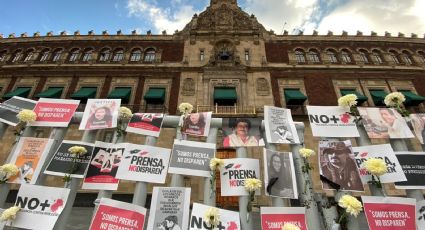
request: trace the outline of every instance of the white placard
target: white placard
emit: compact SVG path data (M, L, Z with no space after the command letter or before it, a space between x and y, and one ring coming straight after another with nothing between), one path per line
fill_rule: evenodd
M265 131L267 139L269 143L279 143L290 144L299 143L299 139L294 122L293 122L290 109L287 109L270 106L264 106L264 111Z
M313 134L313 136L318 137L358 137L359 135L356 125L354 122L354 117L353 117L346 113L350 111L348 107L332 106L307 106L307 109L310 123Z
M78 130L93 130L100 129L113 128L117 127L118 112L121 103L121 99L88 99L80 125Z
M197 203L193 203L193 207L190 222L190 230L210 230L211 228L204 220L204 215L211 206L209 206ZM214 229L223 229L240 230L241 228L240 223L239 212L230 211L222 209L218 209L220 215L220 219L219 225Z
M224 166L220 169L221 191L221 196L246 196L250 194L244 189L245 180L249 178L254 178L261 179L260 174L259 161L258 159L244 158L235 158L231 159L224 159ZM261 189L258 189L255 193L255 195L261 195Z

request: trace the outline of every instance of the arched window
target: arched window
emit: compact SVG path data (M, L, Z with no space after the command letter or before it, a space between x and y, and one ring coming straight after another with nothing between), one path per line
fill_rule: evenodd
M348 50L345 49L341 51L341 58L344 63L351 63L352 61L350 53Z
M93 49L89 48L85 50L83 54L82 60L83 62L87 62L91 60L92 59Z
M305 54L303 50L302 49L299 49L295 50L295 57L297 62L300 63L305 63L306 61Z
M313 63L318 63L320 62L320 58L318 52L315 50L310 50L308 54L308 60Z
M335 51L330 49L328 50L327 51L327 55L330 62L331 63L338 63L338 59Z
M48 60L50 53L49 49L45 49L41 51L39 60L40 62L44 62Z
M123 49L118 49L116 50L115 51L113 56L113 60L111 61L115 62L119 62L123 60L124 54L124 53Z
M109 48L104 48L106 49L102 49L102 51L100 53L99 57L99 61L104 62L109 60L110 58L111 52Z
M373 50L372 52L372 56L371 56L374 63L379 64L383 64L383 60L381 54L378 50Z
M425 64L425 52L421 51L418 52L420 58L423 64L424 62Z
M359 51L360 60L365 64L369 64L368 52L367 51L362 49L362 50Z
M34 55L34 50L32 49L27 51L25 56L24 61L25 62L31 61Z
M144 62L154 62L155 60L156 53L155 50L156 49L150 48L146 50L144 58Z
M56 49L53 53L52 57L53 55L52 61L55 62L60 60L62 55L63 51L62 49Z
M20 61L23 56L23 54L22 50L17 50L12 57L12 62L16 62Z
M413 63L411 56L411 54L407 51L403 51L402 53L402 57L401 55L403 62L407 65L412 65Z
M389 53L390 56L392 61L396 64L398 64L396 65L400 64L400 61L398 57L398 53L396 51L392 50L390 50Z
M5 60L7 52L5 49L4 51L0 52L0 62L6 61Z
M80 50L77 48L76 48L72 50L69 57L69 62L75 62L77 60L80 53Z
M139 49L135 49L131 52L130 61L133 62L137 62L141 60L142 51Z

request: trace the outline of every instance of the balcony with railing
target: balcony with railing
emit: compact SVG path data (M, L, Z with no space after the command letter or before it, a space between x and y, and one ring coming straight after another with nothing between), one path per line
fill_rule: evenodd
M233 115L255 115L257 114L256 107L254 106L242 106L238 105L230 106L221 106L217 104L215 105L197 105L195 106L196 110L196 112L208 112L212 110L213 114L220 115L232 116Z

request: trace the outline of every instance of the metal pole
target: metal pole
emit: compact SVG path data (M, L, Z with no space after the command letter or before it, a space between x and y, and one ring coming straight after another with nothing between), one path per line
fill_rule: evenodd
M171 183L171 187L184 187L184 176L179 174L172 174ZM180 128L177 124L176 135L176 139L183 140L181 139L185 139L181 132ZM180 123L181 116L178 117ZM168 117L169 116L165 117L168 118Z
M7 129L9 126L8 124L1 122L0 123L0 139L2 139L4 135L7 130Z
M253 230L253 221L252 214L248 213L247 210L247 205L249 200L249 196L239 196L239 209L241 225L241 229L246 230ZM236 147L236 152L237 158L246 158L247 156L247 148L245 147L238 147L237 149ZM250 218L247 216L250 215Z
M207 205L215 207L216 205L216 195L213 191L213 186L215 190L215 185L210 185L210 178L205 178L204 181L204 204ZM217 140L217 138L218 128L221 127L222 123L222 119L220 118L213 118L211 122L209 133L206 142L216 144Z
M78 178L71 178L71 179L70 183L65 183L65 187L70 189L70 193L66 204L61 214L58 219L54 228L56 230L65 230L67 222L72 210L75 199L77 194L78 188L80 186L82 179ZM83 134L81 141L90 143L94 143L96 138L96 135L98 130L86 130Z

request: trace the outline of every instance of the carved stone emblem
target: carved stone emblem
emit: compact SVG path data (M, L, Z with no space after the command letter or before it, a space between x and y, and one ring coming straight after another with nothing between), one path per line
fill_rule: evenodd
M191 78L186 78L185 80L184 78L183 84L182 95L187 96L191 96L195 95L195 83L193 79Z
M258 78L256 81L256 89L257 95L261 96L265 96L269 95L270 88L267 79L263 78Z

